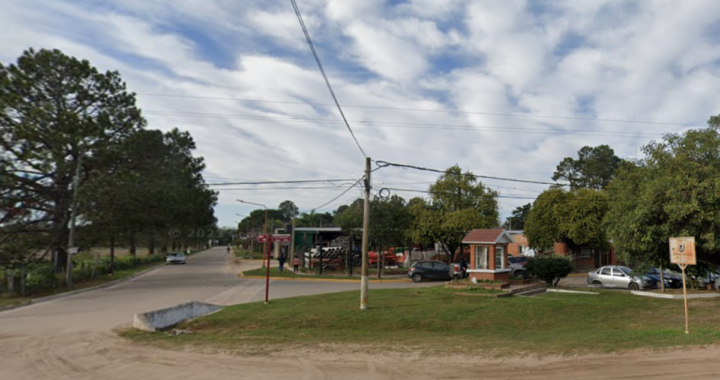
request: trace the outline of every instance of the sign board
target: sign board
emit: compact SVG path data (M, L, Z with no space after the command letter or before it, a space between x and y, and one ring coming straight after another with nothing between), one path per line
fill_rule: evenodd
M258 242L261 243L265 243L269 241L269 236L264 234L260 234L259 236L258 234Z
M669 239L670 251L670 262L674 264L696 265L696 258L695 241L694 237L672 237Z
M68 252L70 255L74 255L78 253L79 251L79 247L70 247L69 249L68 247Z
M273 238L273 242L276 242L289 243L291 239L291 235L289 234L276 234L271 238Z

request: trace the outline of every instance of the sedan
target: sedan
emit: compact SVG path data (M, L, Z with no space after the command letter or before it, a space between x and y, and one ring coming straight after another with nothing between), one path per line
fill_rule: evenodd
M524 267L527 263L528 261L528 257L524 256L509 256L507 261L511 264L516 264L520 265Z
M450 268L446 263L439 261L418 261L411 266L407 275L415 282L419 282L425 279L438 280L443 280L447 281L451 279Z
M665 288L682 288L682 279L679 277L674 275L667 272L663 273ZM650 278L653 282L653 286L660 289L660 282L661 278L660 275L661 271L657 268L652 268L644 275Z
M186 256L182 253L171 253L167 255L166 260L166 265L173 264L186 264Z
M588 285L601 286L615 288L620 288L632 290L646 289L653 287L653 282L649 277L645 276L639 277L631 275L631 269L624 266L611 265L602 267L595 271L588 273L587 281Z

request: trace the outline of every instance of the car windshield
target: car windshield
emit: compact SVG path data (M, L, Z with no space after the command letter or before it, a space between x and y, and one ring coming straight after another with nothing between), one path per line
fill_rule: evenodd
M648 270L647 274L660 274L659 270L656 268L652 268Z

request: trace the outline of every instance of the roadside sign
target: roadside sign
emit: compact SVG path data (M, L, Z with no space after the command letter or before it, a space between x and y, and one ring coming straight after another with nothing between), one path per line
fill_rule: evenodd
M69 248L68 249L68 253L71 255L77 254L79 251L79 247L71 247Z
M687 292L685 270L688 265L696 265L696 260L695 241L694 237L672 237L669 239L670 253L670 262L676 264L681 268L683 284L683 289L685 312L685 333L689 335L689 322L687 298Z
M269 236L265 234L260 234L262 235L258 235L258 242L260 243L264 243L268 242L269 238Z
M696 258L695 241L694 237L672 237L669 239L670 249L670 262L674 264L696 265Z
M272 236L273 240L273 242L288 243L291 241L291 235L289 234L276 234Z

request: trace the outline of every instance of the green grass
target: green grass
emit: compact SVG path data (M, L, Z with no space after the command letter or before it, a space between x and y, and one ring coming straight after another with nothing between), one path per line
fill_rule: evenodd
M359 311L359 296L358 291L274 300L268 305L257 303L232 306L212 315L183 324L180 328L191 329L192 334L173 336L163 333L147 333L129 329L121 334L138 342L169 348L191 347L241 353L265 353L297 347L342 349L363 351L373 346L396 350L413 350L429 354L456 353L484 355L560 355L604 353L643 348L657 349L678 346L714 344L720 341L720 303L716 300L690 300L691 335L684 334L683 302L634 296L624 293L603 290L599 296L564 294L549 294L536 297L474 297L455 295L456 290L433 287L412 289L370 290L370 310Z
M27 303L33 298L37 298L64 293L66 292L98 286L109 282L128 277L148 269L159 266L164 265L164 262L155 262L125 270L115 271L114 275L101 275L92 280L74 284L72 288L63 287L57 288L51 291L35 294L31 297L23 297L15 295L10 295L6 294L0 295L0 307L5 306Z

